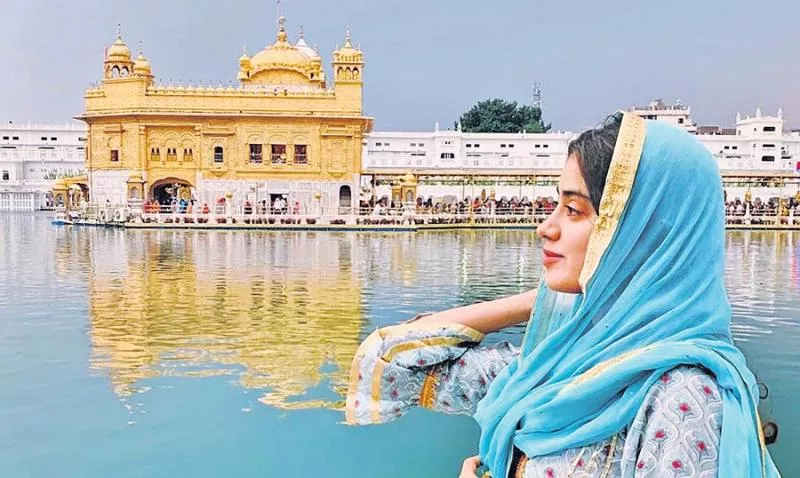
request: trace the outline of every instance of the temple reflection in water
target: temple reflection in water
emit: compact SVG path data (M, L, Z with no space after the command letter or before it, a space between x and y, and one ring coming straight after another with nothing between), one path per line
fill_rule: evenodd
M270 237L266 234L211 233L207 234L158 231L139 234L114 234L107 247L93 247L89 274L91 367L107 372L117 395L126 396L138 390L141 380L162 376L198 376L227 375L236 377L243 388L263 390L261 401L280 408L339 406L339 398L346 385L347 368L358 344L362 325L361 296L358 281L349 264L356 254L354 236L311 233ZM333 392L318 400L302 394L323 382ZM291 243L303 241L303 247Z

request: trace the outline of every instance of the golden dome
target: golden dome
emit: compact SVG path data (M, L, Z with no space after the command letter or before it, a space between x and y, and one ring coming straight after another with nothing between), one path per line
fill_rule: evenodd
M271 69L288 69L298 71L304 73L312 68L311 62L311 58L305 54L299 49L287 41L287 35L285 29L285 18L281 17L279 30L276 43L267 47L252 57L251 62L251 66L254 73L259 71Z
M148 60L144 57L142 53L140 52L136 59L133 69L134 74L145 75L151 75L151 66Z
M106 56L107 60L130 60L131 55L130 50L122 39L121 34L120 25L118 25L117 37L115 41L107 51L107 55Z

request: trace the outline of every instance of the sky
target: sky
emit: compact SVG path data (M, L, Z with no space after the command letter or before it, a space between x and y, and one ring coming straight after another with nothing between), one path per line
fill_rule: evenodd
M353 42L365 52L364 114L375 118L375 131L431 131L436 121L447 128L476 101L497 97L529 104L533 82L541 83L543 116L557 130L578 131L596 124L607 114L659 97L691 106L694 119L701 124L732 125L737 112L773 114L782 107L789 126L800 127L800 2L789 0L674 0L670 1L556 0L280 0L280 12L286 16L290 39L296 40L299 24L304 26L307 43L318 45L330 78L331 52L343 42L346 26L351 26ZM103 50L115 40L117 22L122 24L123 37L135 56L140 41L157 77L163 82L235 82L239 57L245 44L250 55L276 41L276 0L24 0L4 0L0 20L0 121L62 123L83 111L83 91L102 76Z

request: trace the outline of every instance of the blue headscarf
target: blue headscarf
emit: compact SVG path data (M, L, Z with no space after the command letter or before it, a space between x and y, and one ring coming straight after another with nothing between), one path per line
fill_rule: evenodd
M507 476L513 445L531 458L596 443L623 430L632 422L651 385L666 372L682 364L703 366L715 376L723 402L718 476L779 476L764 446L757 412L758 396L756 380L733 341L730 330L731 312L724 285L724 213L720 174L713 156L694 137L673 127L625 113L600 204L598 220L593 226L581 279L583 293L571 295L550 291L542 281L520 355L494 381L474 416L481 428L480 457L497 478Z

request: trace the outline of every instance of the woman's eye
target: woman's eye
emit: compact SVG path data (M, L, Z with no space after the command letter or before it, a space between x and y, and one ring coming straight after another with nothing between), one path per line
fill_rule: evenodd
M574 208L569 206L565 206L568 212L568 216L576 216L580 214L580 213L581 212Z

